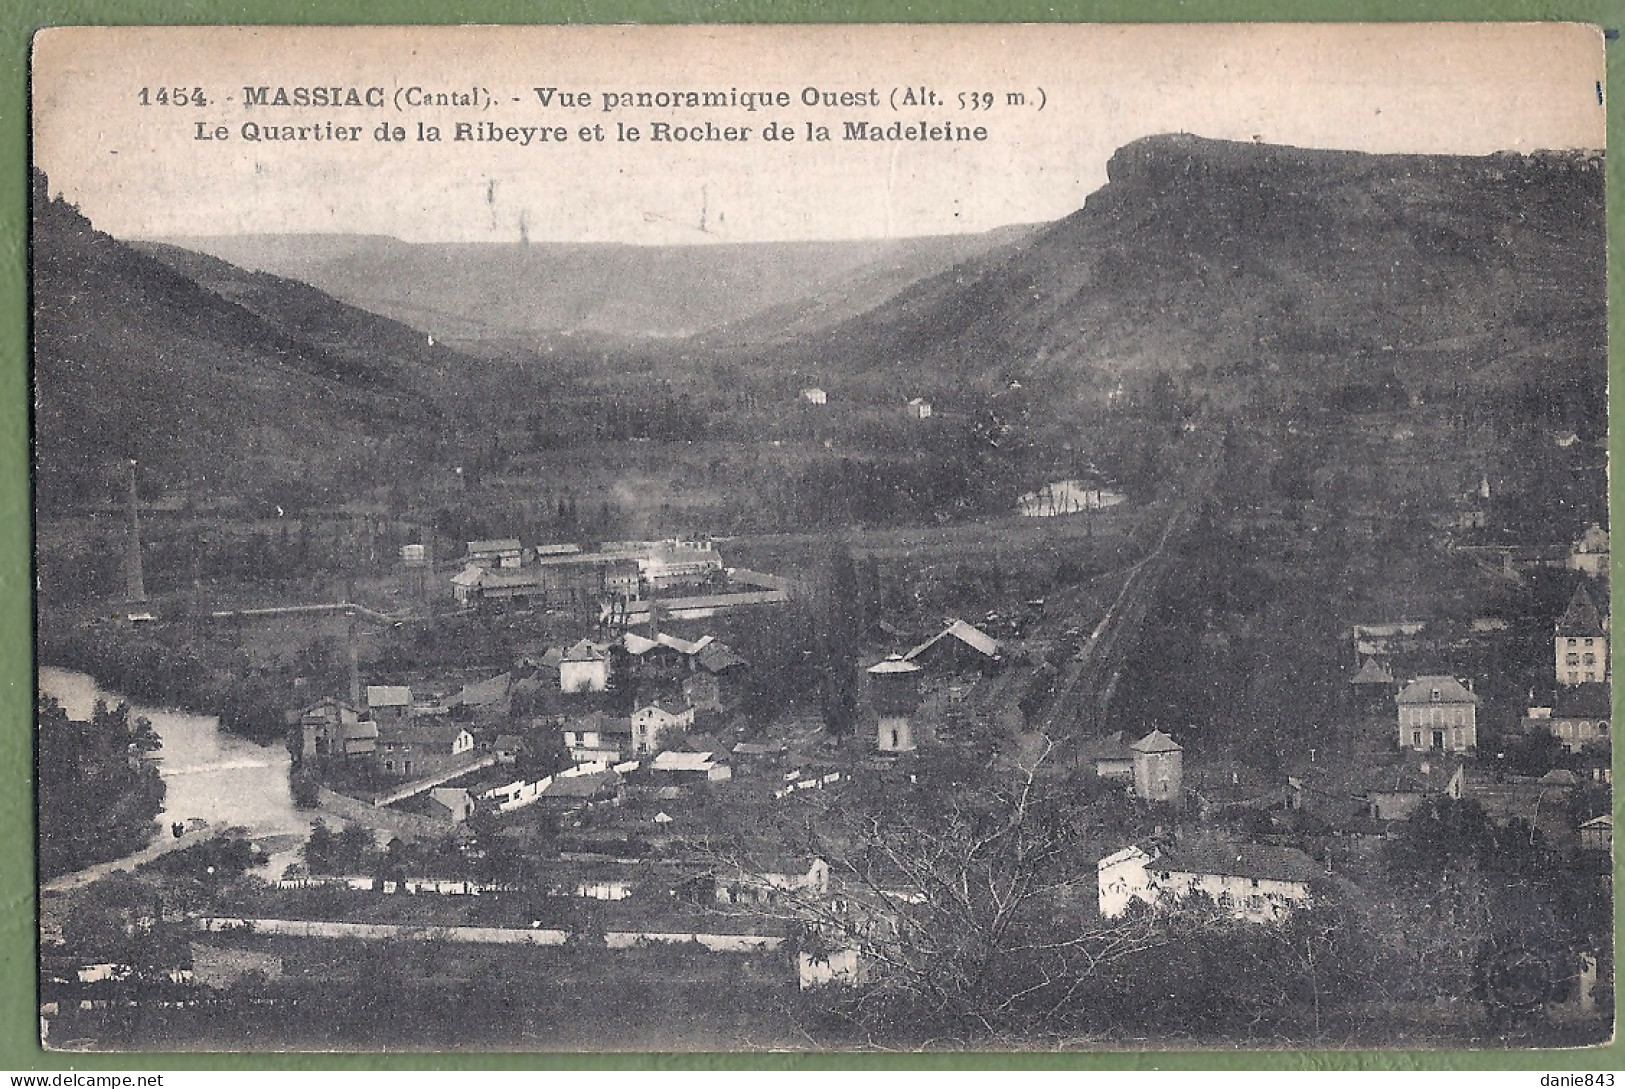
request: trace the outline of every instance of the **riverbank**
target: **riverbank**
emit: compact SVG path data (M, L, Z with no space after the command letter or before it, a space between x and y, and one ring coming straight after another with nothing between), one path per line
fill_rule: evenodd
M284 747L260 744L224 731L217 717L131 703L131 716L148 720L163 747L154 755L166 792L158 819L161 824L203 822L206 834L227 828L241 828L249 839L303 833L317 814L296 809L287 783L291 758ZM113 707L127 698L88 674L43 665L37 672L40 694L57 699L73 718L88 718L98 699ZM174 838L165 833L147 847L173 849Z

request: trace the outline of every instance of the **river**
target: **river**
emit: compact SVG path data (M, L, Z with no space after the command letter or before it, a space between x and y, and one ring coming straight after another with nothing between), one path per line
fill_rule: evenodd
M213 828L242 827L255 839L305 832L311 819L294 808L288 785L290 756L282 745L261 746L221 730L217 717L131 704L131 715L149 719L163 744L159 769L167 788L164 809L158 819L167 826L169 822L201 818ZM39 668L40 693L56 698L74 719L89 719L97 697L115 707L122 697L99 688L92 676L53 667Z

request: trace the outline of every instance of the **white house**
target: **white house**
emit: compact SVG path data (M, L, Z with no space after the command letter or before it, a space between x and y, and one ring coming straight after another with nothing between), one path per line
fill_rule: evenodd
M1136 900L1155 907L1165 907L1202 892L1222 910L1236 918L1263 923L1282 921L1294 909L1312 904L1310 881L1321 871L1310 857L1295 849L1246 843L1194 845L1180 848L1174 855L1149 857L1132 845L1101 860L1097 865L1100 881L1099 904L1102 917L1117 918Z
M462 572L450 579L455 599L460 606L469 606L475 603L479 596L481 585L487 569L470 563Z
M817 405L825 405L827 401L827 392L820 387L808 387L800 390L799 397L807 403Z
M1150 882L1145 868L1153 859L1136 846L1131 845L1099 860L1097 864L1099 914L1104 918L1117 918L1123 915L1135 900L1148 901Z
M830 868L825 860L816 856L792 856L778 859L755 859L751 868L740 866L715 875L715 900L724 903L754 902L767 904L786 893L815 898L828 896L830 885Z
M1408 682L1396 696L1399 747L1422 751L1441 750L1453 752L1466 752L1476 748L1476 711L1480 700L1469 688L1452 675L1423 675Z
M660 701L645 706L635 711L631 717L633 751L637 753L648 753L655 748L663 731L670 730L686 731L694 724L694 708L682 707L666 701Z
M658 753L649 764L649 771L654 781L669 780L680 782L722 782L732 778L732 770L730 764L717 760L715 753L668 750Z
M907 407L910 417L917 419L926 419L931 417L933 411L931 402L923 398L916 397L907 402Z
M605 691L608 685L610 670L610 660L607 649L588 640L583 639L566 650L560 660L560 688L563 693L597 692Z
M610 763L619 760L630 736L631 726L627 721L600 714L569 721L562 731L564 745L575 763Z

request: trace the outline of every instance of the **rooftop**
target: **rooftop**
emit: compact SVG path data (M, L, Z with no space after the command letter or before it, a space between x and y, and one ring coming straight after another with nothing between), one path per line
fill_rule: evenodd
M1133 751L1141 753L1156 753L1182 751L1182 747L1168 735L1159 730L1155 729L1150 733L1133 743L1130 747Z
M1456 677L1445 675L1425 675L1416 678L1405 685L1398 695L1397 700L1399 704L1428 704L1432 703L1455 704L1465 703L1476 704L1481 701Z
M368 708L399 707L411 707L414 700L409 686L366 686L366 704Z
M1159 872L1219 875L1264 880L1306 883L1320 874L1322 869L1312 858L1297 849L1268 845L1239 843L1230 845L1208 844L1183 846L1174 853L1151 863L1148 869Z
M493 539L489 540L467 541L467 550L469 554L493 552L517 552L522 548L518 539Z
M966 621L950 618L945 629L908 652L903 658L911 661L942 640L951 638L988 657L996 657L1000 650L999 642Z
M1588 682L1558 690L1552 711L1552 718L1608 718L1611 714L1611 696L1610 685L1606 682Z
M1601 613L1583 584L1578 586L1567 608L1556 624L1556 635L1563 637L1595 637L1605 635L1606 631Z
M1390 685L1394 683L1393 674L1384 666L1380 664L1373 658L1366 658L1360 668L1351 679L1350 683L1356 685Z

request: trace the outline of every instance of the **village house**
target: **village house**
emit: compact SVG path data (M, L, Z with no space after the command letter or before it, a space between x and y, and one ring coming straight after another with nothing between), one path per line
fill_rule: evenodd
M1208 896L1218 908L1237 918L1260 923L1282 922L1293 910L1312 904L1310 883L1321 870L1310 857L1295 849L1247 843L1226 844L1212 843L1181 846L1173 855L1148 854L1132 846L1101 859L1097 865L1099 913L1105 918L1118 918L1136 901L1157 909L1171 906L1199 893Z
M1179 805L1182 800L1182 747L1169 736L1157 729L1130 745L1133 755L1133 786L1135 794L1142 799Z
M1479 700L1469 687L1451 675L1424 675L1407 683L1396 697L1398 716L1398 743L1400 747L1420 751L1440 750L1459 753L1473 750L1477 748L1476 717Z
M1424 801L1434 797L1463 798L1466 789L1465 766L1461 759L1439 756L1418 760L1413 757L1373 768L1364 774L1360 795L1366 802L1371 820L1389 822L1407 819Z
M477 804L473 796L465 788L437 787L430 790L427 805L430 815L454 825L465 822L476 812Z
M1607 681L1609 676L1608 623L1584 585L1580 584L1576 589L1567 608L1555 625L1554 643L1556 679L1559 686L1574 686L1586 683Z
M1132 782L1134 778L1134 762L1135 752L1125 738L1124 731L1120 730L1085 744L1080 757L1083 763L1092 766L1098 778Z
M475 745L474 735L468 730L454 725L416 725L409 722L380 724L375 763L380 773L389 777L411 779L435 775L466 762Z
M949 618L944 629L903 655L903 660L943 673L955 673L972 669L992 672L1002 661L1000 643L973 625L959 619Z
M799 391L799 398L806 403L820 406L827 404L827 393L824 389L817 387L806 387Z
M548 808L558 810L572 810L603 805L619 805L624 795L624 784L621 776L612 769L576 775L562 775L554 779L540 794L540 803Z
M371 759L376 749L379 728L368 714L334 697L327 697L297 713L302 743L302 754L306 757L353 759Z
M1354 705L1360 713L1374 714L1385 710L1388 702L1395 690L1396 683L1392 672L1374 657L1366 657L1349 681Z
M608 647L583 639L564 651L559 662L560 691L569 694L588 692L604 692L608 686L611 668Z
M512 765L517 763L520 757L526 750L527 746L523 738L517 735L509 734L498 734L492 743L491 750L500 765Z
M683 786L703 782L723 782L732 778L732 768L728 763L718 759L714 751L699 752L669 750L658 753L648 764L649 781L655 786L668 785Z
M486 568L518 568L522 565L523 549L517 539L467 541L466 560L469 564Z
M1572 545L1566 564L1568 569L1582 572L1593 578L1605 577L1609 569L1609 533L1596 523L1592 523Z
M830 867L824 859L810 855L770 855L753 855L748 861L720 866L712 873L716 901L723 904L753 903L764 905L773 903L788 895L798 898L814 899L828 896L830 888Z
M917 397L907 401L907 410L910 417L916 419L926 419L931 417L933 411L931 402L923 398Z
M627 719L614 717L600 712L569 720L562 731L564 744L574 763L609 763L619 759L631 749L632 725Z
M749 669L748 661L736 653L726 644L712 640L700 650L696 660L700 668L713 676L724 677L734 676Z
M1419 638L1427 627L1424 621L1401 620L1397 622L1358 624L1353 627L1352 638L1357 660L1361 661L1373 657L1390 659L1395 655L1415 651Z
M1604 814L1583 823L1579 826L1579 841L1582 850L1607 852L1611 850L1613 818L1611 814Z
M669 700L660 700L637 709L630 718L633 752L640 754L651 752L660 745L662 734L668 731L683 732L694 725L694 709Z
M409 686L367 686L365 692L368 715L381 727L404 722L412 717L414 705L413 695Z
M459 692L446 701L447 707L463 719L477 715L493 715L506 713L513 684L511 674L505 673L480 681L465 683Z
M480 589L487 569L476 565L469 565L451 579L454 600L462 607L471 607L479 601Z
M1609 685L1602 682L1584 682L1576 686L1559 688L1551 707L1531 707L1523 725L1526 730L1544 730L1560 741L1569 753L1578 753L1588 744L1599 743L1610 744L1611 694Z
M706 586L723 573L722 558L710 541L692 542L674 540L652 543L637 560L643 583L653 590L658 591L679 587Z
M869 704L877 719L876 748L882 752L909 752L917 748L914 733L914 717L921 703L920 679L921 667L895 654L867 669L866 692Z

